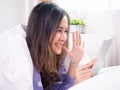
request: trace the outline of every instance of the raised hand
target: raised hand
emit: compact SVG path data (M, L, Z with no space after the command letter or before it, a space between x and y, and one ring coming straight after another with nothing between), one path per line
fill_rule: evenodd
M79 33L77 32L73 32L72 34L73 46L71 51L64 47L64 48L66 51L71 61L71 63L75 64L79 64L79 63L81 60L83 56L84 52L84 43L81 42L81 37Z

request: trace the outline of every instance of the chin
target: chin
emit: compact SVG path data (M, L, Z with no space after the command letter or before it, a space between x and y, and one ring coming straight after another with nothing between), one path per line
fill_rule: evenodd
M55 52L57 55L61 54L61 50Z

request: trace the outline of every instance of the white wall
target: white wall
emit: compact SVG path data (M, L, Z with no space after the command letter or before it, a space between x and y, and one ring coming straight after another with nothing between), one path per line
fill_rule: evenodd
M86 9L81 12L77 12L77 14L80 14L76 17L80 17L79 16L85 19L86 27L86 33L91 34L112 35L114 31L115 37L115 39L112 44L108 54L107 61L107 65L116 65L120 64L120 59L119 54L120 56L120 50L119 46L120 42L119 43L120 33L120 24L119 26L120 18L120 10L112 10L113 7L110 7L112 8L108 10L106 9L98 9L100 8L94 9L90 8L90 9L86 7ZM27 24L28 17L30 12L34 5L36 5L38 0L0 0L0 32L1 32L10 28L14 26L14 25L21 24ZM85 0L87 1L82 0L82 2L81 3L86 5L89 3L85 3L86 1L90 2L91 1ZM93 4L95 3L93 2L91 2L91 3L89 6L93 6L91 4ZM84 7L85 6L81 6L82 10ZM105 7L108 8L109 8L109 6ZM61 0L57 0L59 1ZM95 0L91 0L93 1ZM103 1L105 0L101 0ZM114 6L115 8L115 5ZM77 9L78 11L78 8Z
M103 35L108 36L106 35L111 36L109 35L113 36L113 40L111 45L108 51L106 58L105 65L108 66L120 65L120 49L119 44L120 46L120 39L119 41L120 35L120 9L116 9L118 10L112 10L98 11L100 10L96 11L92 11L92 10L87 12L86 15L86 32L90 34L96 34Z
M113 20L112 13L113 15L112 11L108 10L96 10L98 11L94 10L90 10L86 12L86 32L89 33L100 34L104 35L105 34L109 34L113 33Z
M113 24L115 36L114 35L114 40L111 46L110 51L111 52L108 56L108 60L110 60L106 62L109 62L106 64L111 65L120 65L120 45L119 47L120 43L120 9L116 10L114 10L113 13Z
M32 8L37 2L37 0L0 0L0 31L3 31L8 29L14 26L14 25L21 24L26 24L28 19L29 14Z

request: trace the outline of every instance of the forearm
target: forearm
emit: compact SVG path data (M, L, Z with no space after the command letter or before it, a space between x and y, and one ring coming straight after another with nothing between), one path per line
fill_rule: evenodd
M75 71L76 73L77 64L70 62L69 68L68 71L68 75L73 78L75 78Z
M68 75L73 78L74 78L74 82L73 85L77 84L78 82L78 80L76 78L76 69L78 65L79 64L70 63L69 70L68 71Z

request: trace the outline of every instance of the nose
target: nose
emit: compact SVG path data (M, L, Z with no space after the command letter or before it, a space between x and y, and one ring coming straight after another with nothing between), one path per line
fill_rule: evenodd
M66 33L62 33L60 39L62 41L66 41L67 39L67 34Z

